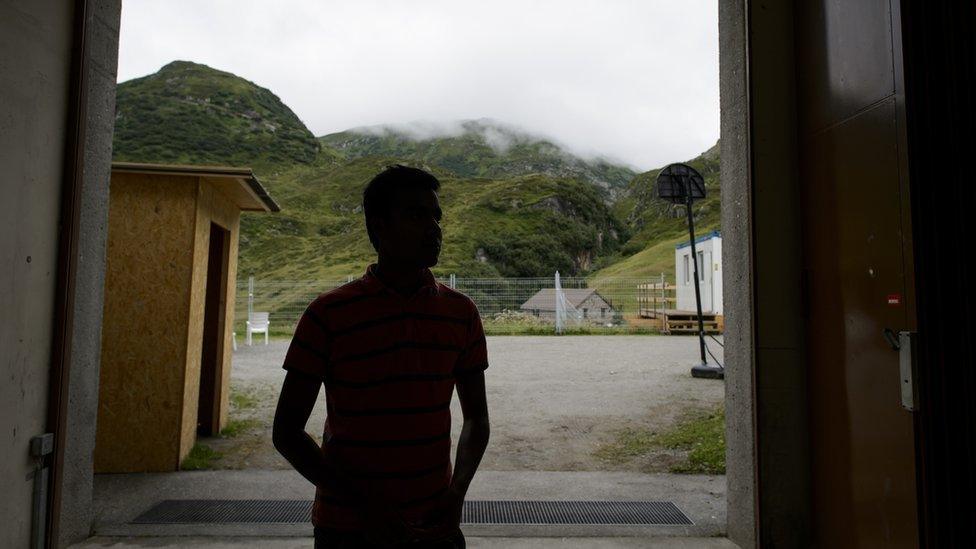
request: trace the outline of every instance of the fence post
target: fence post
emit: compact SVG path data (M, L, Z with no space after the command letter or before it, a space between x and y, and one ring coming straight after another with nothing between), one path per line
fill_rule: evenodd
M650 294L653 300L652 309L652 313L656 319L657 309L657 293L653 291L653 286L651 282L646 285L648 286L645 295Z
M253 314L254 290L254 276L251 274L248 278L248 319L249 321Z
M562 332L563 324L565 320L565 314L564 305L560 297L561 291L561 287L559 271L557 269L554 276L554 298L555 320L555 334L561 334Z
M456 274L451 272L449 280L449 284L451 289L456 289Z
M666 284L665 275L662 271L661 276L661 287L662 307L662 311L667 309L667 303Z

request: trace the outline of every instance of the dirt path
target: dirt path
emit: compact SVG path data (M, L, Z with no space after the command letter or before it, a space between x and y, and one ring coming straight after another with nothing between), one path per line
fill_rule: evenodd
M593 456L595 449L613 440L617 430L628 428L666 429L690 411L716 408L724 399L724 385L722 381L693 379L688 372L698 353L697 338L676 336L500 336L488 338L490 367L486 374L493 437L482 464L483 470L546 471L589 471L626 470L652 472L666 471L675 457L665 450L627 463L610 465ZM267 346L240 347L233 357L231 425L241 431L235 436L200 440L224 455L213 462L213 468L288 468L271 444L271 423L279 388L285 374L280 365L287 347L286 341L276 341ZM324 395L320 397L308 425L308 432L320 435L325 415ZM461 415L456 398L452 406L455 442L460 431ZM721 348L713 342L710 347L721 360Z

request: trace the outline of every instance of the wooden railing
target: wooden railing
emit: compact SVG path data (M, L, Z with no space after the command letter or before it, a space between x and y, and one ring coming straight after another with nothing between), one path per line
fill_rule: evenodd
M660 282L637 284L637 311L639 316L645 318L657 318L666 311L676 309L677 298L676 297L676 285L667 282L662 273Z

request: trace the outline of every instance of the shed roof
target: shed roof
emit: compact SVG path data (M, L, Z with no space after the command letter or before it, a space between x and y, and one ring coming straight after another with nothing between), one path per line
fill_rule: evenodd
M526 310L555 310L555 288L545 288L540 290L521 305L520 308ZM564 288L563 291L568 302L574 307L578 307L592 295L595 294L603 300L595 288L569 289Z
M242 167L212 166L178 165L122 162L112 162L112 173L136 173L156 175L167 175L201 177L209 180L233 199L240 209L246 211L262 211L279 212L280 207L258 180L250 168Z

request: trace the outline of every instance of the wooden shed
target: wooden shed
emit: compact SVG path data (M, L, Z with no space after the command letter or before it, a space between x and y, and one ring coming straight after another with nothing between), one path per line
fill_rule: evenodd
M280 209L248 168L242 168L113 163L111 178L95 464L96 472L174 471L195 444L197 434L216 434L226 425L229 394L231 335L241 211L275 212Z

